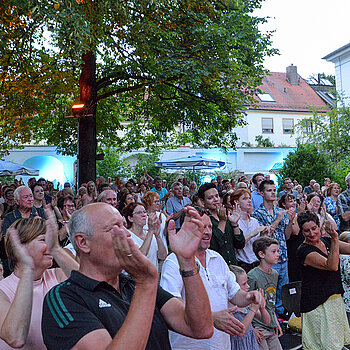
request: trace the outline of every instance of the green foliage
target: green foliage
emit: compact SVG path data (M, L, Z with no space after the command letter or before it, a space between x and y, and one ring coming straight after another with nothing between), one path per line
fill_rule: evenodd
M251 142L242 142L242 147L252 147L253 146Z
M261 135L259 135L255 137L255 141L257 142L257 146L260 147L273 147L274 145L273 141L269 140L271 139L267 137L265 138Z
M298 141L302 143L315 145L320 150L328 154L333 162L336 164L339 160L346 158L350 156L350 108L340 104L340 107L336 107L326 113L318 113L315 109L312 117L300 120L296 127L299 133ZM312 132L305 133L305 128L309 128L312 124Z
M350 157L346 157L346 158L340 160L336 163L333 166L333 177L330 179L334 182L337 182L342 188L344 191L346 188L345 178L350 172Z
M161 169L155 166L155 162L159 160L160 154L160 153L159 149L154 150L148 154L137 154L136 157L137 161L135 166L133 167L132 176L132 177L137 179L138 181L144 174L145 170L147 170L147 172L150 176L154 178L156 176L161 176ZM128 161L128 158L124 159Z
M131 177L132 169L128 162L125 161L119 151L110 147L103 149L104 156L104 160L97 161L96 168L97 166L97 175L102 176L106 178L111 177L112 179L118 176L122 178L127 178Z
M271 33L261 34L258 26L266 20L253 16L253 11L261 6L262 0L230 0L226 1L198 0L160 1L138 0L131 2L116 0L56 0L2 0L0 6L0 91L3 106L0 121L0 148L4 150L32 141L43 141L57 145L62 153L76 155L77 128L75 119L62 119L70 114L69 105L79 99L79 93L85 89L80 78L83 52L92 52L98 63L92 74L96 79L96 97L91 105L98 106L96 114L97 138L99 147L112 146L127 150L156 146L172 146L189 143L198 146L235 147L236 134L228 132L243 123L245 103L252 98L264 75L263 60L265 56L274 54L276 50L270 49ZM184 127L184 132L179 134L178 126Z
M324 177L333 177L333 171L330 160L328 155L323 152L320 152L315 145L307 144L298 144L297 151L289 153L285 160L283 167L277 176L278 176L279 184L281 184L284 177L289 177L293 180L295 179L304 186L308 185L310 180L314 179L321 184L323 183Z

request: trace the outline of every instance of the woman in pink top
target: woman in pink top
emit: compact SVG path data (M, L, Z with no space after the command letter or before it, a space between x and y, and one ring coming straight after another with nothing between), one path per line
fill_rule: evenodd
M0 339L0 350L18 348L38 350L45 349L41 333L42 304L46 293L54 286L68 278L72 269L78 269L78 263L69 256L67 252L58 245L56 220L51 210L46 210L47 221L40 218L24 218L17 221L8 229L5 239L5 245L10 265L14 271L11 275L0 282ZM63 268L50 269L53 259Z

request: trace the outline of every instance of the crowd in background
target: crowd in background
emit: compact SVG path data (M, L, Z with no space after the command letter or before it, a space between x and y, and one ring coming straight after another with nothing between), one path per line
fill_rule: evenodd
M219 255L234 274L241 290L261 289L267 302L255 306L254 313L244 331L251 330L249 337L242 337L238 330L229 331L223 326L225 317L234 317L233 324L242 325L250 313L244 307L232 316L220 314L214 320L214 327L231 335L232 348L253 349L281 348L277 338L283 334L278 322L290 317L282 305L281 287L291 282L302 281L303 340L313 349L317 349L313 318L328 318L329 309L328 300L339 294L343 295L341 303L333 301L330 307L337 310L339 319L345 304L344 314L350 321L350 264L348 243L350 236L350 189L343 190L339 185L326 177L322 186L312 178L304 189L297 179L284 178L279 192L268 174L257 173L252 176L242 175L236 179L228 179L218 176L209 182L201 185L182 177L170 185L159 176L152 178L146 171L141 178L124 181L118 178L113 181L101 177L82 185L75 192L67 182L62 190L55 189L52 182L30 178L26 186L21 179L0 186L0 215L3 238L0 245L0 254L4 277L10 276L14 268L14 254L9 252L5 237L9 227L13 227L20 218L40 218L54 221L57 226L57 243L78 265L79 261L75 243L70 241L69 225L73 212L93 203L105 203L117 209L122 215L123 224L139 249L156 267L162 281L162 274L170 263L162 264L169 259L172 249L169 241L168 224L174 219L176 232L180 231L186 218L187 207L195 207L198 212L203 211L209 218L210 234L208 240L208 247ZM350 339L350 332L347 323L342 325L344 337L340 342L344 346ZM321 293L319 282L329 279L331 292ZM328 334L338 329L322 325L317 325ZM345 179L346 185L350 188L350 173ZM59 275L54 281L58 283L64 278ZM261 243L263 237L274 240ZM169 285L165 277L162 287ZM261 282L263 278L268 279L268 284ZM270 296L266 290L275 290ZM268 252L275 255L269 260ZM169 287L174 296L176 291ZM323 345L330 340L322 340ZM175 337L174 344L180 340ZM60 257L54 263L59 263Z

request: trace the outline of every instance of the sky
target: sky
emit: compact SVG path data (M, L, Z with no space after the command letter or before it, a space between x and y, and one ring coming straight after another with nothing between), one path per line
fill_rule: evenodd
M274 30L273 39L273 47L278 48L281 55L266 58L264 64L266 68L273 72L285 72L286 67L292 64L296 66L299 74L304 78L308 78L311 74L323 73L335 75L334 64L321 58L326 55L343 46L350 42L350 28L349 24L350 0L266 0L262 2L262 7L253 14L265 17L270 17L267 24L261 27L261 31Z

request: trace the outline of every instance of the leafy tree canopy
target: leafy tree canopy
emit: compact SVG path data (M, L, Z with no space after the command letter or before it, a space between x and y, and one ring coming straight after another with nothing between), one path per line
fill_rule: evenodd
M285 160L283 167L278 175L279 184L281 184L284 178L289 177L294 180L295 179L304 186L308 185L311 179L314 179L322 185L325 177L332 177L333 171L330 160L327 154L323 152L319 152L318 148L314 145L310 144L298 144L297 150L288 154Z
M276 50L270 49L270 33L262 34L257 27L266 19L254 17L252 11L261 6L262 0L223 1L199 0L160 1L140 0L128 1L108 0L2 0L0 6L0 94L1 98L0 137L0 146L3 151L31 141L42 141L57 145L61 153L76 155L77 143L77 124L75 119L62 117L70 114L69 105L83 94L88 94L93 89L88 107L93 109L92 118L96 118L97 141L100 146L118 146L128 149L159 145L171 146L188 143L198 146L234 147L237 135L228 131L243 123L243 112L245 103L254 93L264 73L262 64L264 56L274 54ZM82 69L82 62L91 74L87 77ZM184 126L184 133L177 132L177 125ZM90 64L86 65L86 55L90 55Z
M317 113L315 110L311 118L307 118L300 120L297 125L297 129L299 132L298 142L302 143L314 145L317 149L326 153L329 155L332 162L336 163L340 160L350 156L350 108L340 103L339 107L335 107L327 113ZM305 133L306 129L308 132Z

